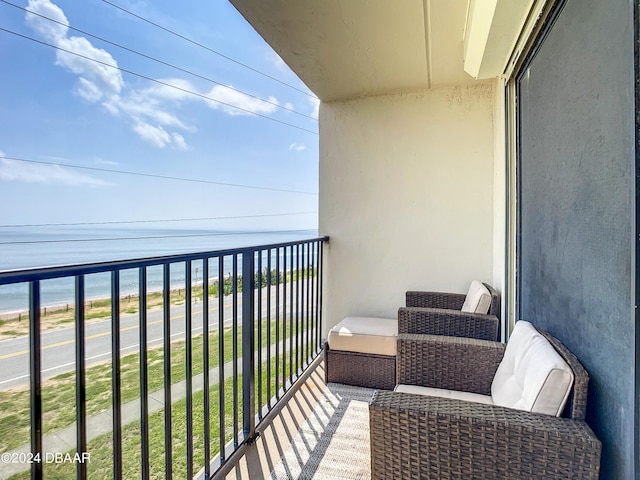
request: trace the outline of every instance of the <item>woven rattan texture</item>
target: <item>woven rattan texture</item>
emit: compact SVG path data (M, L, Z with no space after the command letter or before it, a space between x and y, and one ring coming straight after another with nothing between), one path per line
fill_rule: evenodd
M589 376L587 372L574 354L570 351L557 339L544 331L539 330L541 334L547 338L557 351L567 363L573 371L574 375L574 385L563 414L563 416L578 420L585 420L586 416Z
M431 335L399 334L398 339L397 366L397 383L402 384L418 385L490 395L490 388L495 373L504 353L505 345L501 343L482 340Z
M396 384L396 356L377 355L354 352L331 350L326 342L324 349L325 373L325 383L331 382L357 386L391 390Z
M498 316L461 312L462 311L434 308L401 307L398 311L398 333L430 334L474 338L494 341L498 339L499 325Z
M577 479L597 479L599 475L600 443L585 422L536 414L499 407L456 400L380 391L374 395L370 405L370 419L372 466L372 479Z
M601 444L584 420L585 416L589 377L577 358L556 339L544 331L539 332L545 336L573 370L575 379L568 405L561 418L500 407L457 400L394 392L377 392L370 405L372 479L513 479L598 479L600 466ZM505 344L474 339L425 335L399 334L398 339L398 382L486 394L490 393L491 382L505 349Z
M414 291L408 291L406 294L406 307L436 308L456 310L460 310L465 302L466 294L460 294L440 292ZM488 314L500 317L500 295L493 287L488 284L484 283L491 294L492 300Z

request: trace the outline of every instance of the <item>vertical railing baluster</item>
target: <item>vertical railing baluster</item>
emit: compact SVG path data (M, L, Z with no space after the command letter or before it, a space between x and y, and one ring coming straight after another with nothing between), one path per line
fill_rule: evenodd
M233 355L233 364L232 368L233 372L233 444L236 449L239 443L238 432L239 428L238 387L238 255L234 253L232 261L232 269L233 273L232 284L232 335L233 341L232 345ZM244 290L244 283L245 279L243 279L243 292ZM243 330L247 326L243 325Z
M170 264L166 262L163 266L163 343L164 353L163 357L164 369L164 443L165 465L165 475L168 480L172 479L172 422L171 369L171 313L170 290Z
M75 277L75 341L76 385L76 452L83 456L87 451L86 418L86 396L85 373L85 330L84 326L85 316L85 279L84 275L79 275ZM87 475L87 466L86 462L76 462L76 475L78 480L86 479Z
M280 377L280 285L281 281L280 268L280 247L276 247L276 310L275 345L275 386L274 384L276 398L280 399L280 387L279 389Z
M257 270L257 311L258 313L256 321L257 335L257 364L258 402L258 406L257 410L259 419L262 419L262 317L263 319L262 310L262 250L257 250L258 255L257 258L258 263Z
M204 258L203 261L203 358L203 396L204 409L203 413L204 433L204 466L205 480L209 480L210 474L210 459L211 455L210 446L210 389L209 385L210 381L209 376L209 281L209 258Z
M219 449L220 463L223 464L226 458L225 445L225 379L224 368L225 364L224 357L224 256L218 257L218 359L219 381Z
M295 340L296 344L295 363L296 368L295 369L296 377L299 373L300 366L301 344L300 317L301 307L301 303L300 299L301 295L300 262L300 244L296 244L296 288L295 297L296 301L295 318L295 326L296 336Z
M243 438L253 441L255 434L255 336L254 273L254 251L248 250L243 252L242 257L243 284L242 295L242 321L243 325L242 336L242 359L243 381L242 395L243 407Z
M31 441L31 452L36 458L41 459L43 455L42 446L42 407L41 384L41 344L40 329L41 311L40 288L40 281L37 280L29 282L29 340L30 346L29 357L30 379L30 413ZM31 480L42 479L42 461L31 463Z
M292 244L290 247L291 256L290 267L290 293L289 332L289 385L291 385L293 381L293 375L294 359L293 355L294 343L294 330L293 326L294 312L294 272L295 265L294 258L294 247Z
M311 323L309 318L311 314L309 310L309 300L311 296L311 267L310 269L311 261L311 243L307 241L307 259L305 264L307 265L305 276L304 278L307 285L307 289L305 295L304 304L305 302L305 322L307 326L307 359L306 364L308 365L310 362L312 353L311 342Z
M123 475L122 462L122 431L121 386L120 336L120 271L114 270L111 275L111 307L112 325L111 329L112 339L112 417L112 424L113 476L114 480L121 480Z
M314 347L317 354L319 351L319 336L317 331L318 315L318 306L317 302L318 296L318 279L319 273L318 264L319 246L319 242L315 241L314 244L313 271L313 301L312 299L313 321Z
M140 340L139 344L140 352L139 358L140 364L140 396L141 442L141 476L143 480L149 480L150 474L149 435L148 375L147 362L147 274L146 267L139 267L139 332Z
M186 461L187 463L186 478L190 480L193 476L193 388L192 353L192 260L186 261L185 274L185 337L186 363L185 367L186 393ZM204 276L203 278L203 288L204 286Z
M267 315L266 322L267 346L266 350L267 358L267 404L269 411L272 405L271 402L272 395L271 394L271 308L272 274L271 270L272 262L272 251L270 247L268 250L267 265Z
M323 264L324 258L324 243L319 243L319 263L318 261L319 268L319 283L318 306L318 317L317 324L316 328L318 332L318 337L320 340L322 333L322 314L323 292L323 274L324 268Z
M282 348L282 361L283 367L282 384L284 390L286 390L287 366L287 274L287 249L286 245L283 249L283 291L282 300L283 308L282 321L283 325Z

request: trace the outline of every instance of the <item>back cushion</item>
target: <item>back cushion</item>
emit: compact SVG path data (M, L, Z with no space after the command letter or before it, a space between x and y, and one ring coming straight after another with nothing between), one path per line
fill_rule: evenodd
M491 295L489 291L481 282L474 280L471 284L463 305L461 311L465 312L487 314L491 304Z
M571 390L574 378L573 372L553 347L528 321L517 322L508 342L503 359L496 372L491 388L491 394L495 405L556 416L561 415Z

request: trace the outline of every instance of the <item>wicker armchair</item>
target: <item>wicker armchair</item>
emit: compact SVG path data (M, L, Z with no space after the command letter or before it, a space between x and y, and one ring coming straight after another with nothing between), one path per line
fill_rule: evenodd
M553 337L541 331L574 372L574 385L562 417L557 417L467 401L387 391L376 391L370 404L371 458L373 479L578 479L598 479L601 444L585 421L588 375L575 356ZM439 336L402 334L398 338L397 374L399 383L421 385L489 395L492 380L506 346L497 342Z
M410 291L406 293L406 307L401 307L398 311L398 333L427 334L442 335L490 340L497 340L499 332L500 298L499 293L489 285L484 283L491 294L491 305L487 314L470 313L461 311L466 295L451 293Z

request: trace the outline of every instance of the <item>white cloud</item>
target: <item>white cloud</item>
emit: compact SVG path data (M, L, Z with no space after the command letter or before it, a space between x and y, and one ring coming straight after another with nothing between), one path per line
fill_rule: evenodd
M78 81L76 87L75 92L80 96L89 102L95 102L99 101L102 97L102 93L96 84L86 79L81 77Z
M269 103L242 93L225 86L215 85L205 96L216 101L206 100L209 106L214 109L221 109L226 113L233 116L240 115L248 115L252 113L266 114L273 113L276 109L278 104L278 100L272 96L268 98Z
M28 9L47 17L52 18L63 24L55 23L30 13L26 13L26 20L29 25L46 40L52 43L60 49L56 51L56 64L66 68L80 77L78 91L86 99L92 101L101 92L105 94L121 92L124 82L120 71L104 64L117 66L117 62L107 51L94 47L85 37L68 36L68 21L63 11L49 0L29 0ZM87 59L92 58L104 63L98 63Z
M62 9L49 0L29 0L28 9L58 21L63 25L53 23L44 18L28 13L25 18L29 26L47 41L64 50L57 50L55 63L78 76L73 92L89 103L99 103L112 115L126 119L135 133L146 142L161 148L171 144L182 150L188 148L184 137L176 132L168 133L165 128L170 127L193 131L164 105L162 100L168 98L168 94L159 97L146 90L135 90L126 84L119 70L108 65L117 67L118 63L108 51L95 47L86 37L69 36L68 21ZM89 60L89 58L97 60L102 63Z
M293 143L289 145L289 150L298 151L302 151L306 149L306 146L304 145L298 145L297 143Z
M189 146L187 145L183 136L176 132L175 131L172 135L173 142L175 145L177 149L181 150L185 150L185 151L189 149Z
M139 136L150 143L158 147L162 148L171 142L171 136L160 126L154 126L150 124L142 122L140 122L134 126L134 129Z
M246 95L226 86L217 85L207 91L199 90L188 80L174 78L158 80L169 85L156 84L144 89L135 89L126 83L117 67L118 63L109 52L94 46L87 38L69 35L69 22L62 9L49 0L29 0L28 9L61 22L57 24L27 12L26 20L30 27L47 41L68 52L56 50L56 64L79 76L73 92L88 103L98 103L110 114L128 121L132 129L141 139L159 148L170 146L186 151L189 147L183 135L173 129L193 132L197 130L181 119L172 111L186 101L203 102L211 108L233 116L255 114L273 114L280 102L272 96L265 101ZM274 62L287 66L274 53ZM187 92L194 92L200 95L193 95ZM103 62L98 63L88 58Z
M69 168L56 165L34 164L17 161L4 158L0 158L0 180L24 182L29 183L58 184L76 186L107 186L111 184L102 180L82 173L76 172Z
M315 97L311 97L310 100L309 100L313 108L311 115L313 118L318 119L319 115L320 100L319 99Z
M266 114L273 113L279 104L278 99L272 96L265 101L240 92L231 86L216 85L207 91L200 91L197 87L187 80L178 78L166 78L160 80L163 84L153 86L141 92L147 99L152 98L158 101L165 101L182 102L186 101L203 102L214 110L221 110L230 115L248 115L253 113ZM188 93L193 91L196 95ZM179 87L173 89L171 86Z
M27 13L26 18L27 23L38 33L46 39L51 40L61 39L65 38L68 32L68 27L69 23L63 11L56 5L47 0L43 1L39 0L29 0L28 9L39 14L53 19L60 23L55 23L38 16L31 13Z

